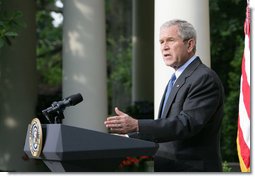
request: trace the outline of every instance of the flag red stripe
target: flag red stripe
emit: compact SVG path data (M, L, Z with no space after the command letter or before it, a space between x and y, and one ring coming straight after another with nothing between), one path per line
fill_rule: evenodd
M239 116L238 123L238 131L239 131L238 135L240 150L241 156L247 168L251 167L250 166L250 150L246 143L245 142L243 136L243 132L240 126L240 118Z
M242 89L241 87L243 95L243 100L245 107L246 110L249 118L250 118L250 88L249 84L247 80L247 76L245 70L245 59L247 58L243 57L242 66L242 73L243 77L242 84Z
M250 9L249 5L247 5L246 12L246 17L244 27L244 33L248 35L250 38ZM250 44L248 47L250 48Z

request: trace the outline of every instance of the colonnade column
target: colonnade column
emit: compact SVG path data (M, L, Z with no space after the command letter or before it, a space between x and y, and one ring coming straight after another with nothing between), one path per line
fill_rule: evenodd
M36 69L36 38L35 15L35 1L27 0L22 1L10 0L6 1L1 1L1 10L11 13L18 11L22 13L22 17L18 21L24 23L26 27L18 27L18 35L15 39L10 38L11 45L6 45L0 49L0 170L7 171L21 172L22 171L35 171L39 164L38 162L36 168L33 161L27 159L23 151L28 125L35 116L36 100L37 96Z
M63 97L66 97L76 93L81 93L84 100L80 103L73 107L66 108L63 123L74 126L79 127L101 131L105 132L106 130L103 123L107 115L107 93L106 82L107 84L106 75L106 52L105 29L105 10L104 1L100 0L73 0L71 1L64 1L64 16L63 39Z
M154 84L155 88L154 94L155 116L159 115L158 114L158 109L160 102L162 96L166 85L173 70L169 69L169 67L166 67L164 63L160 52L159 39L159 29L162 24L167 21L173 19L181 19L186 20L192 24L195 28L197 32L197 54L206 65L210 66L210 42L209 19L209 0L204 0L200 1L194 0L180 0L176 1L162 0L156 0L155 3L155 45L154 43L155 48L154 63L155 63L154 68L154 75L155 79Z

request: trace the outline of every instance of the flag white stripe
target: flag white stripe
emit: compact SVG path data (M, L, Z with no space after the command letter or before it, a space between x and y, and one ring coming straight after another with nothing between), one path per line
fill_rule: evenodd
M245 47L244 51L245 63L245 70L247 78L247 80L250 87L250 53L249 44L250 46L249 41L249 36L247 35L245 35Z
M240 91L239 108L240 125L240 127L243 133L243 137L245 142L249 148L250 150L250 120L245 107L243 100L243 93L241 89ZM243 78L241 76L241 87L239 88L242 88L242 82Z
M250 8L251 8L255 9L255 0L251 0L247 2L250 4Z

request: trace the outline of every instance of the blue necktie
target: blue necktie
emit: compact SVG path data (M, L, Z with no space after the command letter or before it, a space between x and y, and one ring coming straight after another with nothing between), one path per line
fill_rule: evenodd
M171 92L171 90L173 86L176 79L176 77L174 73L168 83L167 88L166 94L165 95L163 107L162 112L162 114L165 108L166 103Z

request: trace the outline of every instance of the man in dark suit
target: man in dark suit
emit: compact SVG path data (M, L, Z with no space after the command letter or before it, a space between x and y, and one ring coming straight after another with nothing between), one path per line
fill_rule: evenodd
M153 141L159 143L159 148L154 158L154 171L182 172L185 171L205 172L222 171L222 167L220 149L220 131L223 115L223 110L224 90L221 82L216 73L202 63L199 57L195 55L196 49L196 31L190 23L182 20L172 20L163 24L160 29L160 37L159 41L161 46L161 50L165 64L175 69L173 76L174 80L169 81L170 87L170 91L166 89L161 101L158 118L159 119L153 120L146 119L142 120L137 120L115 107L116 116L107 117L105 124L113 133L126 134L130 137Z

